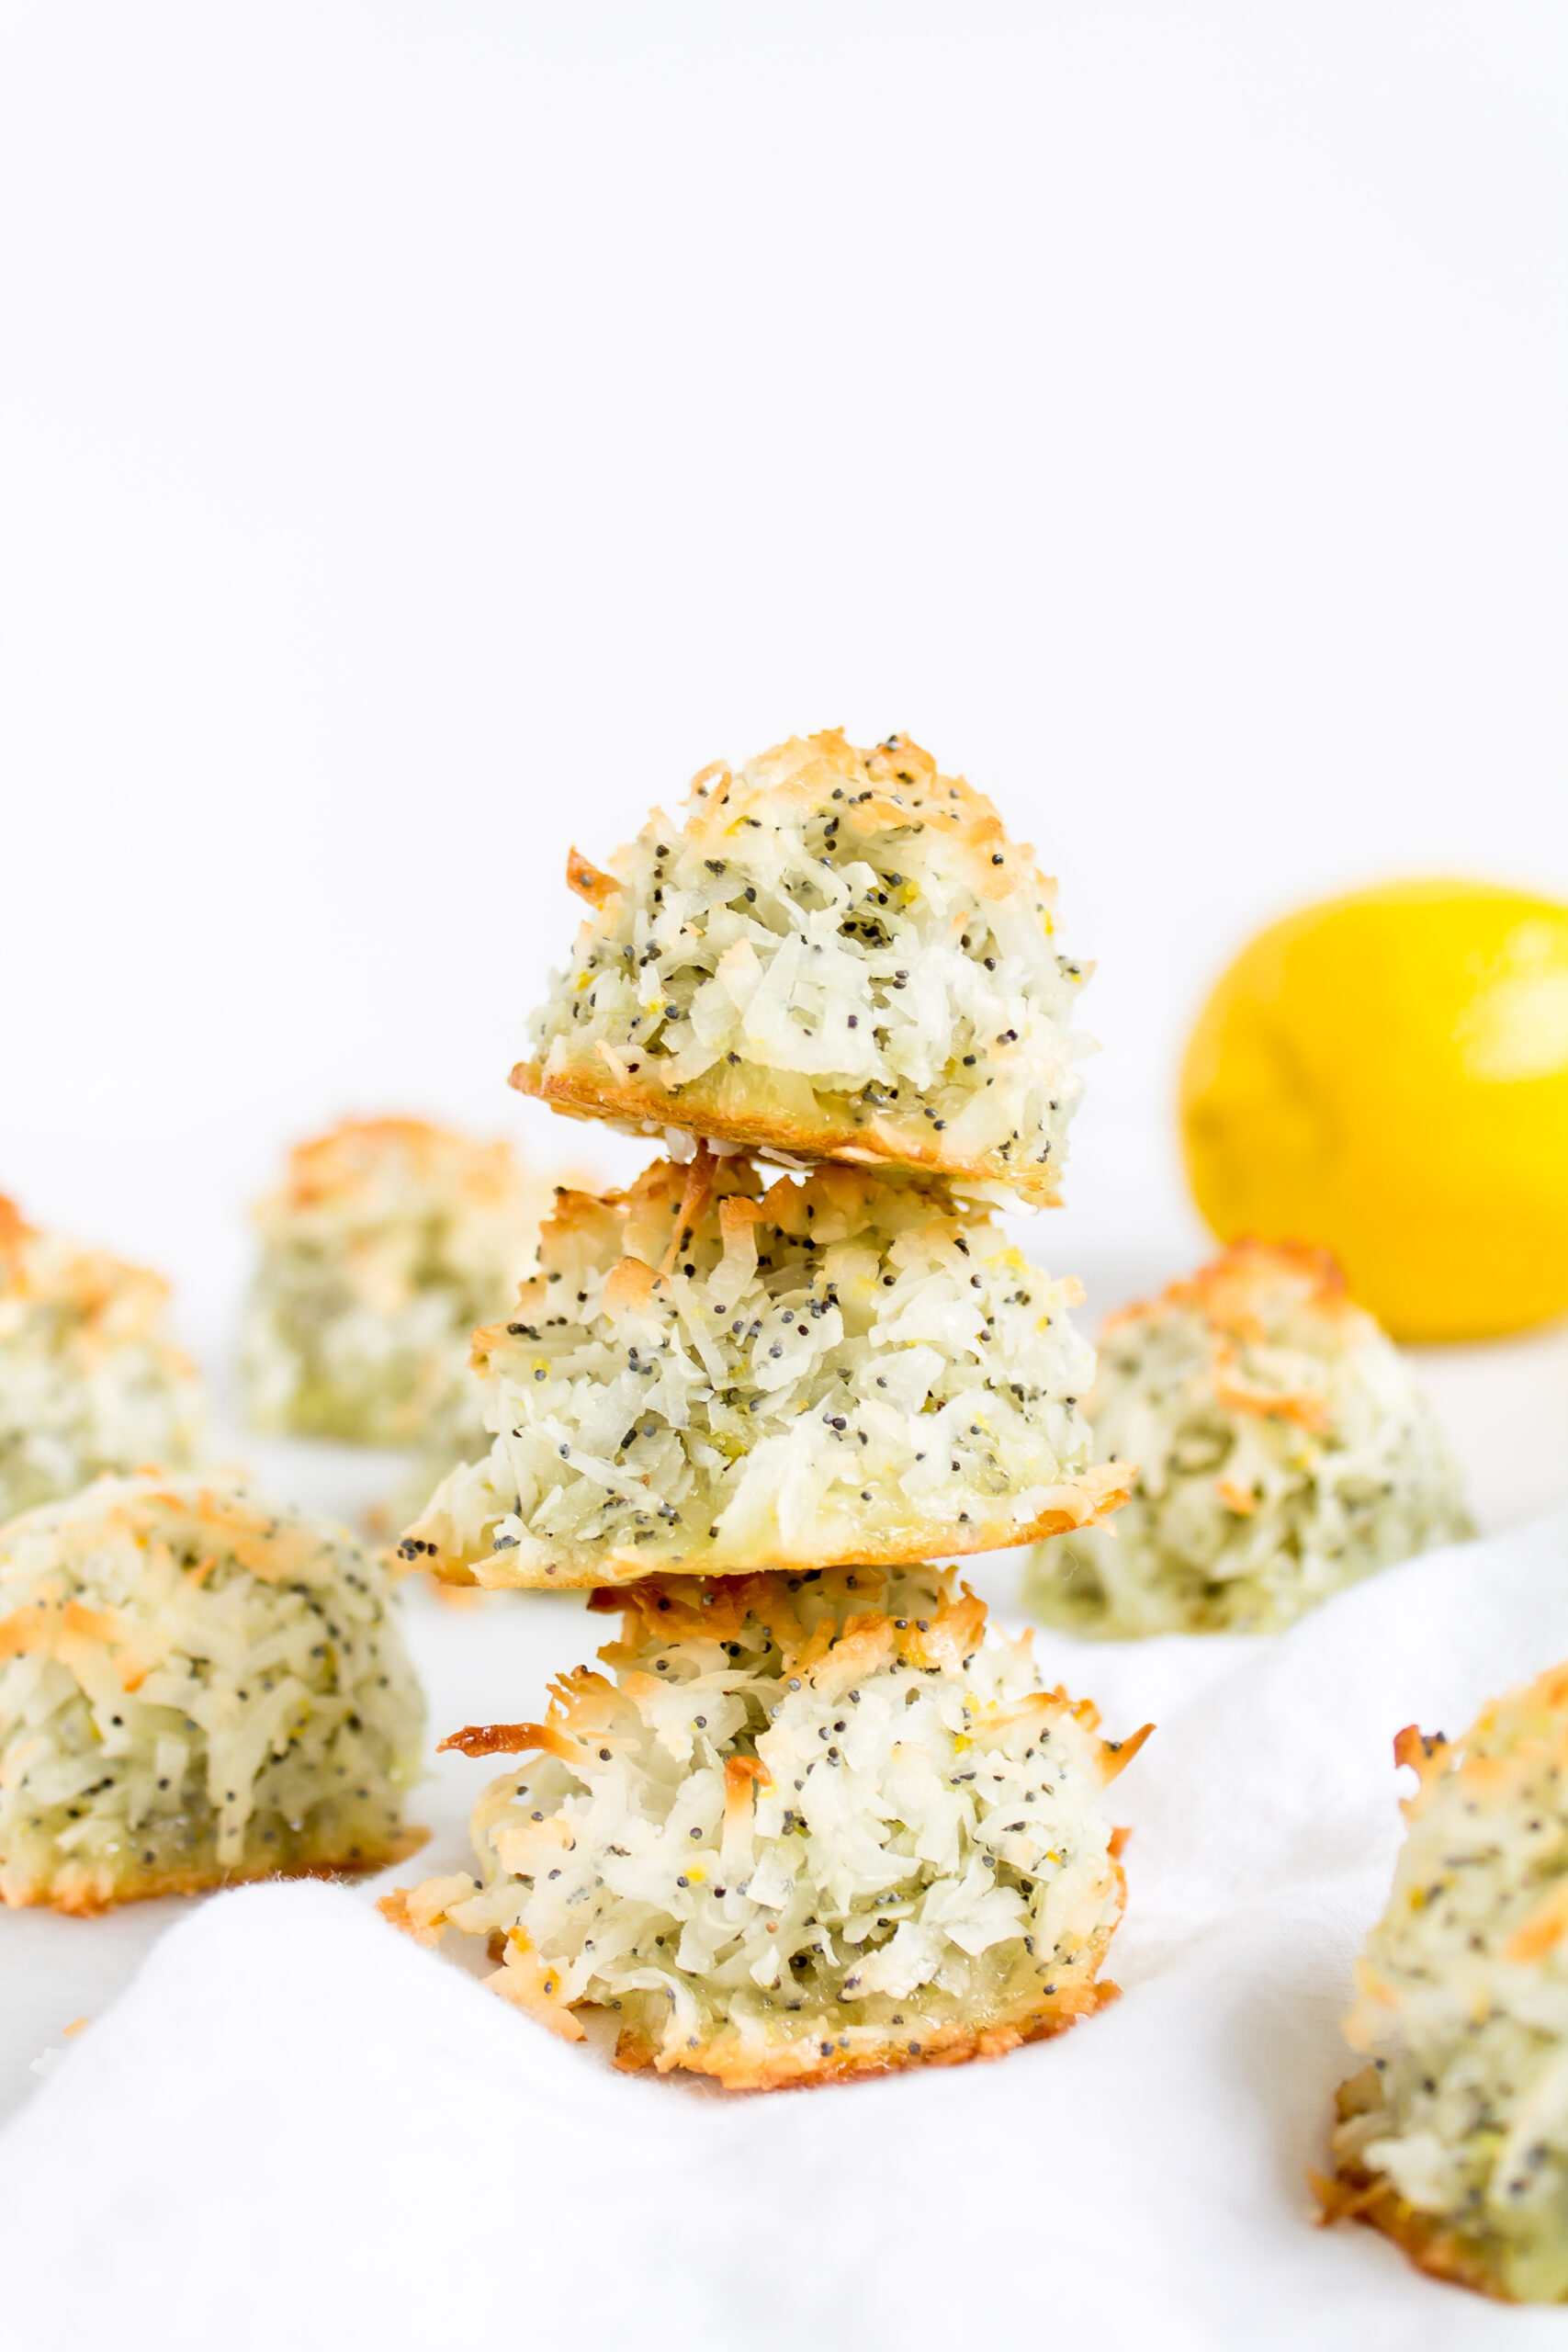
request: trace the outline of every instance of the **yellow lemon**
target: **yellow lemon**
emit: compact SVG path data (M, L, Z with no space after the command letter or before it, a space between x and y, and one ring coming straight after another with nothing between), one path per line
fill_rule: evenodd
M1249 1235L1326 1245L1343 1262L1352 1293L1398 1337L1413 1340L1469 1339L1515 1329L1568 1310L1568 906L1516 891L1455 880L1396 884L1311 906L1264 931L1235 961L1204 1007L1188 1047L1181 1080L1181 1117L1189 1175L1201 1209L1224 1240Z

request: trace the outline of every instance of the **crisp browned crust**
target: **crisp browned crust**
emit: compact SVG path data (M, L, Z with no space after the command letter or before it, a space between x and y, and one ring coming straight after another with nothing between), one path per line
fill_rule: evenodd
M1517 2301L1488 2261L1484 2250L1473 2241L1465 2239L1440 2217L1420 2212L1401 2197L1387 2177L1357 2165L1342 2165L1332 2178L1313 2171L1308 2177L1322 2208L1321 2224L1325 2227L1346 2219L1377 2230L1397 2245L1415 2267L1429 2276L1500 2301Z
M550 1071L537 1059L518 1063L510 1073L511 1085L566 1115L585 1120L621 1120L656 1133L672 1125L718 1140L802 1159L836 1159L880 1168L940 1174L963 1183L1005 1183L1032 1207L1061 1205L1055 1171L1008 1165L992 1156L971 1159L949 1150L924 1120L869 1113L858 1123L833 1116L824 1108L814 1121L793 1118L766 1108L766 1073L727 1069L671 1089L614 1072L602 1058L583 1057ZM749 1090L763 1099L754 1105L744 1101Z
M1037 2001L986 2021L934 2026L928 2021L912 2023L910 2032L847 2050L808 2034L784 2041L758 2059L742 2052L737 2039L726 2037L666 2056L653 2041L624 2030L615 2044L615 2064L622 2071L689 2071L711 2076L731 2090L744 2091L820 2086L926 2065L947 2065L1000 2057L1024 2043L1054 2036L1119 1998L1117 1985L1080 1978L1047 2002ZM1109 1929L1096 1939L1091 1965L1097 1969L1111 1939Z
M404 1543L424 1547L422 1564L440 1582L497 1589L575 1589L633 1585L653 1575L733 1577L758 1571L793 1571L846 1566L894 1567L919 1564L935 1555L959 1557L1026 1544L1103 1521L1128 1499L1136 1466L1119 1463L1093 1465L1048 1491L1050 1498L1028 1522L1009 1519L913 1521L896 1533L856 1532L831 1558L811 1544L794 1555L781 1545L733 1555L720 1542L694 1548L678 1561L629 1547L562 1549L555 1561L530 1569L518 1566L511 1550L491 1553L471 1563L443 1555L427 1538L423 1521L409 1532Z
M117 1880L107 1866L62 1866L47 1881L35 1881L19 1891L0 1882L0 1901L11 1908L48 1908L64 1916L95 1917L132 1903L174 1895L192 1896L238 1885L274 1880L361 1878L404 1861L428 1843L430 1830L408 1825L391 1838L348 1855L321 1854L305 1862L288 1865L259 1861L231 1869L135 1871Z

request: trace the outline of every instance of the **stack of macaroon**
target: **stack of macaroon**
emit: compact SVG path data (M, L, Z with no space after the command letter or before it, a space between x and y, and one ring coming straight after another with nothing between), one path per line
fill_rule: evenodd
M1079 1295L1012 1248L992 1210L1055 1203L1079 1081L1073 1012L1086 968L1056 944L1052 889L986 799L899 735L863 752L834 731L697 775L682 822L658 813L604 872L572 853L568 877L592 910L512 1082L566 1114L664 1138L666 1149L625 1193L561 1192L513 1313L474 1340L490 1452L447 1476L400 1548L444 1581L495 1588L586 1588L624 1616L621 1639L558 1683L547 1722L471 1726L448 1744L512 1759L474 1816L480 1866L389 1897L389 1913L426 1941L452 1928L490 1941L499 1990L569 2039L607 2016L622 2064L689 2068L751 2087L999 2052L1093 2009L1123 1886L1100 1790L1134 1750L1096 1737L1094 1710L1044 1686L1027 1645L988 1629L983 1605L931 1562L1092 1527L1127 1497L1129 1466L1094 1463L1081 1399L1095 1361L1067 1314Z

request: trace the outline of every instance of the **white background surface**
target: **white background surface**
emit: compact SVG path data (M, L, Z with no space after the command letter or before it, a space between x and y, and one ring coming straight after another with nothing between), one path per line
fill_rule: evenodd
M1460 869L1568 891L1568 28L1555 2L953 6L528 6L528 0L6 3L0 96L1 386L6 1175L47 1212L132 1244L165 1232L121 1187L133 1155L154 1162L166 1199L242 1198L285 1137L346 1108L397 1102L521 1128L502 1088L545 970L576 920L558 876L570 836L604 852L709 759L840 721L859 741L904 727L993 795L1061 881L1070 938L1100 965L1084 1008L1107 1049L1094 1074L1100 1121L1163 1140L1177 1046L1209 979L1258 922L1312 892L1395 872ZM75 1177L34 1156L68 1124L82 1141Z
M1075 1139L1068 1206L1035 1239L1102 1305L1175 1269L1201 1245L1176 1176L1168 1109L1179 1044L1210 979L1256 925L1302 897L1388 874L1453 869L1568 892L1568 706L1562 692L1568 536L1568 26L1556 5L1066 5L596 7L279 0L267 6L3 0L0 81L0 1182L35 1216L168 1267L188 1333L220 1371L247 1250L240 1215L288 1141L346 1109L432 1111L616 1169L627 1157L506 1094L527 1013L576 917L558 877L569 838L603 854L705 761L837 721L861 741L903 727L990 793L1060 877L1070 939L1100 965L1084 1010L1105 1046ZM1489 1525L1510 1524L1568 1488L1568 1345L1551 1336L1427 1363ZM55 1922L0 1921L9 1958L38 1944L37 2010L11 2002L8 2065L114 1985L155 1920L59 1943ZM426 1631L438 1721L482 1711L453 1615ZM364 1489L355 1465L272 1457L276 1477L348 1507Z
M1258 923L1311 893L1412 870L1481 873L1568 894L1568 25L1557 5L1132 5L539 6L525 0L274 0L271 6L0 0L0 1182L37 1216L170 1268L190 1337L220 1356L246 1258L242 1214L289 1141L348 1109L431 1111L621 1170L631 1148L548 1117L505 1090L529 1012L580 911L558 880L569 838L602 854L706 761L838 721L861 741L904 727L990 792L1061 878L1069 938L1100 965L1083 1009L1104 1046L1074 1139L1069 1205L1033 1245L1088 1277L1096 1308L1189 1262L1201 1241L1177 1177L1169 1105L1180 1041L1209 982ZM1483 1509L1516 1518L1568 1487L1568 1347L1539 1340L1486 1394ZM1494 1424L1519 1458L1493 1475Z

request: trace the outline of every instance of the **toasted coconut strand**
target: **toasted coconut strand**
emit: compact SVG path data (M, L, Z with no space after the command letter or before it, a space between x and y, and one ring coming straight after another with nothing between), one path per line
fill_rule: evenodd
M1101 1743L1106 1782L1112 1781L1130 1764L1155 1730L1153 1723L1146 1723L1124 1740Z
M1331 1592L1416 1551L1471 1533L1455 1464L1403 1361L1371 1318L1348 1300L1337 1265L1321 1250L1239 1243L1193 1278L1106 1321L1096 1384L1087 1401L1098 1455L1139 1464L1130 1503L1111 1530L1068 1533L1045 1544L1031 1564L1025 1591L1037 1614L1077 1632L1123 1637L1168 1631L1277 1630Z
M574 847L568 852L567 881L571 890L597 910L603 909L618 891L619 887L615 878L595 866Z
M128 1472L151 1460L179 1466L197 1457L203 1439L205 1410L201 1384L191 1362L170 1342L164 1326L169 1289L159 1274L29 1227L13 1203L0 1195L0 1523L39 1504L73 1493L104 1471Z
M400 1824L403 1793L417 1773L423 1708L401 1644L385 1567L334 1523L265 1505L233 1481L149 1476L100 1484L16 1520L0 1533L0 1902L92 1913L117 1903L275 1876L355 1873L402 1859L423 1840Z
M1333 2144L1337 2185L1325 2194L1327 2218L1348 2214L1386 2233L1423 2268L1508 2301L1568 2301L1568 1667L1559 1667L1489 1705L1461 1739L1426 1738L1410 1727L1398 1736L1395 1758L1420 1775L1388 1906L1357 1970L1359 1998L1345 2030L1352 2046L1373 2062L1341 2086Z
M829 732L782 744L734 775L721 763L696 777L682 827L659 813L604 876L573 850L567 879L595 910L534 1025L535 1054L513 1072L513 1083L571 1115L612 1120L651 1134L674 1126L757 1149L938 1172L972 1183L1004 1182L1034 1205L1055 1201L1068 1124L1082 1089L1074 1064L1088 1046L1071 1029L1075 996L1089 969L1055 946L1052 885L1007 835L991 804L902 736L863 752Z
M703 2072L735 2088L767 2088L994 2055L1062 2029L1113 1996L1098 1975L1124 1897L1118 1834L1104 1818L1099 1792L1143 1737L1110 1744L1093 1736L1094 1709L1042 1686L1028 1644L992 1635L976 1597L927 1566L895 1577L865 1567L702 1580L662 1576L593 1599L622 1612L621 1635L600 1653L609 1675L579 1670L558 1684L547 1725L551 1747L491 1783L473 1815L480 1877L447 1876L388 1898L385 1915L424 1943L446 1928L501 1943L497 1989L559 2033L570 2013L611 2007L619 2018L618 2064Z
M294 1149L282 1184L255 1211L263 1251L247 1312L242 1347L248 1410L257 1427L421 1449L426 1467L415 1501L423 1499L455 1461L485 1442L468 1362L470 1332L501 1313L535 1261L539 1224L554 1195L547 1181L520 1170L506 1142L484 1142L411 1119L351 1121Z
M764 1185L752 1162L701 1148L686 1167L656 1161L626 1193L563 1193L541 1239L541 1272L520 1292L513 1319L475 1335L474 1358L494 1440L487 1460L452 1475L402 1542L407 1562L488 1586L586 1587L634 1581L655 1569L710 1574L857 1561L889 1566L1010 1546L1095 1522L1124 1500L1133 1473L1125 1463L1088 1466L1089 1432L1076 1402L1093 1376L1093 1357L1066 1312L1077 1289L1025 1261L988 1216L955 1202L945 1184L832 1167Z
M532 1722L505 1724L471 1725L451 1735L438 1743L437 1753L456 1749L471 1758L495 1754L525 1752L548 1746L550 1737L544 1727Z

